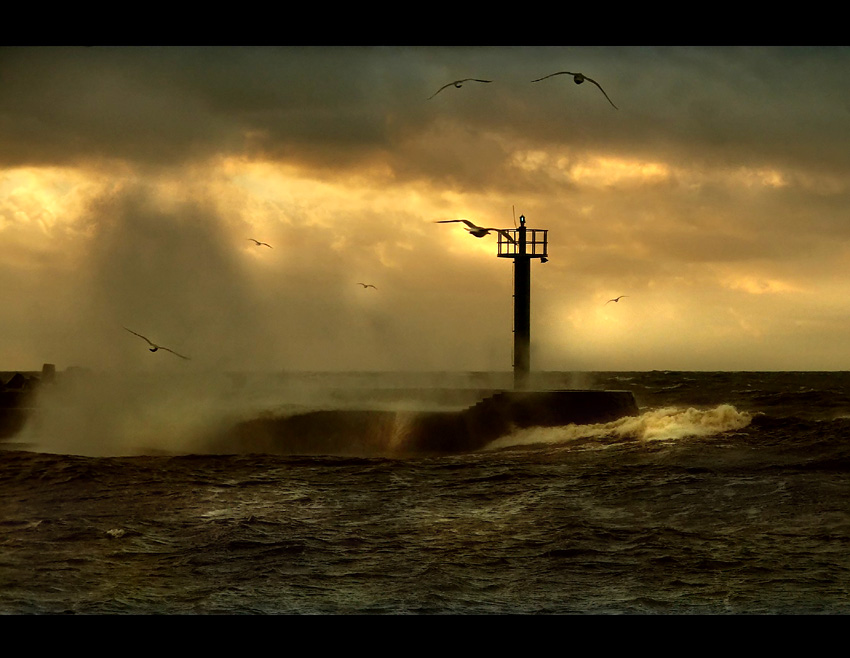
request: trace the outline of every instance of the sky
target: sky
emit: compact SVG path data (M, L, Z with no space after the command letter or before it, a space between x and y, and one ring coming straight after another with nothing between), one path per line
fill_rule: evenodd
M512 367L513 264L497 256L496 237L473 238L460 224L436 224L439 220L466 218L482 226L513 228L523 215L529 228L547 229L549 260L531 266L531 370L844 370L850 361L850 48L794 46L256 46L12 46L0 50L0 370L40 370L42 363L107 370L509 371ZM125 327L191 358L150 351ZM581 72L601 86L564 75L534 80L561 71ZM446 87L462 77L492 80Z

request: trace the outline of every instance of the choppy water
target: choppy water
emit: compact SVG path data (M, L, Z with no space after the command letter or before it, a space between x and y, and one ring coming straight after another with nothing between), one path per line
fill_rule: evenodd
M165 422L165 415L121 392L120 403L133 408L131 419L84 422L65 411L68 435L63 442L59 424L46 422L0 452L0 613L82 613L411 614L850 613L850 374L846 373L583 373L580 378L585 387L633 390L642 415L599 426L522 429L474 453L421 458L204 454L195 426ZM150 435L139 438L139 419L164 439L148 455L127 449L129 436L150 445ZM553 373L549 384L575 383L575 376ZM175 433L193 435L182 444Z

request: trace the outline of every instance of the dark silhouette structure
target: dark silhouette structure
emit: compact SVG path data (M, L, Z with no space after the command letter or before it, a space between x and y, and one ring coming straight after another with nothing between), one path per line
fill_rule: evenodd
M521 215L519 228L500 230L498 234L498 257L514 259L514 352L513 356L514 390L523 390L527 388L530 368L530 329L531 259L539 259L543 263L548 261L548 230L526 228L525 216Z
M518 428L563 426L571 423L588 424L611 422L623 417L637 415L638 409L631 391L562 390L537 392L499 391L465 409L453 411L402 412L375 410L321 410L286 416L265 416L240 422L211 438L208 449L214 453L260 453L294 455L334 454L339 455L433 455L465 453L480 450L492 441Z

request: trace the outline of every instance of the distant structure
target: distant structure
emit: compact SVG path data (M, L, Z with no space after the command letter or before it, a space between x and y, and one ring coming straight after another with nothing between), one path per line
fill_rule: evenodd
M525 216L521 215L519 228L500 230L498 234L498 257L514 259L514 344L513 365L515 390L523 390L527 388L530 365L530 294L531 260L537 258L543 263L548 261L548 230L526 228Z
M41 383L49 383L54 381L56 372L55 368L55 364L49 363L44 363L42 367Z

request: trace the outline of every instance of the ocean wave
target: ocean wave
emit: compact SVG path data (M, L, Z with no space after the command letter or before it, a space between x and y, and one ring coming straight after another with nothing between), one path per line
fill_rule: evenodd
M742 429L752 422L752 414L739 411L732 405L722 404L710 409L667 407L647 411L639 416L628 416L609 423L582 425L569 425L554 427L535 427L515 431L488 444L489 450L538 444L559 444L605 438L605 444L623 440L652 441L675 440L690 437L703 437Z

